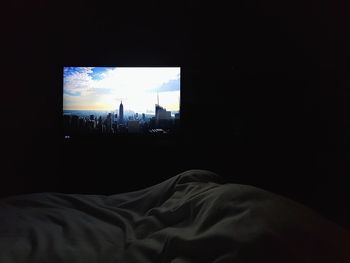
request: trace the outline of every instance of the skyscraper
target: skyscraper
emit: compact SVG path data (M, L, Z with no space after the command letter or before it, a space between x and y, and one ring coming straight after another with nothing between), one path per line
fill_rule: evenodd
M155 124L157 128L164 128L165 126L169 126L168 123L171 119L171 112L166 110L166 109L159 105L159 95L157 91L157 103L155 106Z
M122 101L121 102L119 108L119 123L121 123L121 125L124 121L124 113Z
M156 119L158 120L167 119L171 119L171 112L166 110L166 108L164 108L158 105L156 105Z
M110 113L109 112L105 121L107 130L109 132L113 131L112 130L112 114Z

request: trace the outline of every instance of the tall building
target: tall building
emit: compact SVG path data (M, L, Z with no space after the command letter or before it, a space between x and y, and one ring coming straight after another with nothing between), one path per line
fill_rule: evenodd
M171 119L171 112L166 110L166 108L164 108L158 105L155 106L156 115L157 116L155 116L157 120L164 119Z
M166 109L159 105L159 95L157 92L157 103L155 106L155 124L157 128L164 128L169 126L169 121L171 121L171 112L166 110Z
M121 102L119 108L119 122L120 124L124 123L124 113L122 101Z
M110 113L109 112L105 121L107 131L110 132L112 131L112 114Z

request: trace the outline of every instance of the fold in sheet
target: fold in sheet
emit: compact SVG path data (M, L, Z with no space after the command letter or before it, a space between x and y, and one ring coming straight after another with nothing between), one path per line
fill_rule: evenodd
M32 194L8 197L0 201L0 262L12 263L31 262L140 262L144 263L165 262L297 262L350 262L350 233L302 205L280 196L251 186L235 184L228 184L217 174L202 170L190 170L169 179L161 183L142 190L108 196L49 193Z

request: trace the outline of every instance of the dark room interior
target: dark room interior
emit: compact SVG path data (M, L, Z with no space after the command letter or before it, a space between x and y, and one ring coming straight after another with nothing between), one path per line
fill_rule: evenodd
M3 144L1 196L48 192L107 195L134 191L157 184L189 169L209 170L223 176L227 182L255 186L292 199L311 208L342 227L349 228L350 217L348 188L350 127L349 86L349 42L347 7L339 1L236 1L229 4L209 4L198 1L66 1L17 1L10 2L3 21L2 45L5 82L1 102L3 108L2 121ZM62 128L62 72L64 66L176 66L181 67L181 132L175 137L153 138L144 140L132 137L107 139L64 140Z

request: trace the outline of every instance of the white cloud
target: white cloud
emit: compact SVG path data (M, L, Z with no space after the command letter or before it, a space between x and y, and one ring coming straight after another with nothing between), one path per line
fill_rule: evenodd
M84 96L90 93L93 87L93 82L91 75L90 75L93 71L92 72L93 67L82 67L69 74L67 70L65 70L64 87L64 92L65 90L67 94L78 94L82 96Z
M94 105L106 105L107 108L116 109L119 105L121 99L123 99L124 108L140 112L144 112L148 109L153 108L155 103L157 102L156 91L171 80L178 79L180 68L139 68L132 67L128 68L110 68L99 74L99 79L93 79L91 73L93 68L80 68L67 76L64 81L65 97L77 97L71 100L66 99L65 105L78 101L81 103ZM175 99L171 99L170 93L163 96L164 98L163 102L169 105L175 103L179 95L179 91L172 95Z

